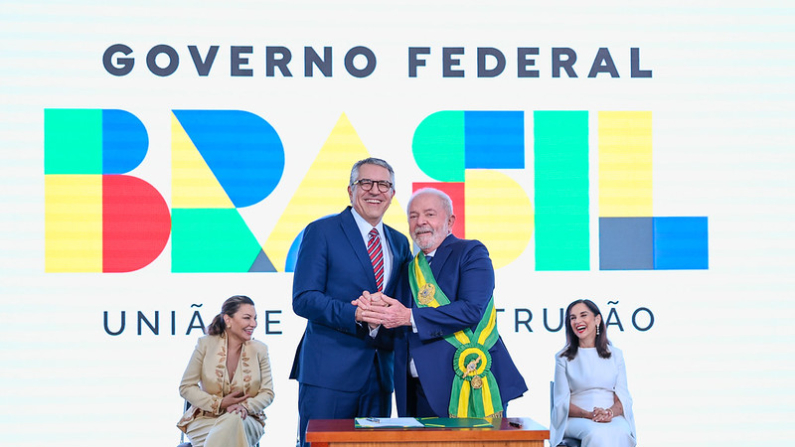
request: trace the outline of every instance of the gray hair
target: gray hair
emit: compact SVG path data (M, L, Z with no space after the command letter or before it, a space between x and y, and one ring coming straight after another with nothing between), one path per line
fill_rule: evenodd
M407 213L408 215L412 203L416 197L425 194L431 194L436 196L441 199L443 207L446 212L448 217L453 216L453 205L452 200L449 195L442 191L434 188L427 187L418 190L414 192L409 200L407 207Z
M388 170L390 177L390 181L392 184L394 190L395 182L395 176L393 168L385 161L381 159L375 158L370 157L359 161L354 164L351 170L349 186L353 187L355 182L358 180L359 170L360 166L366 164L370 164L382 167Z

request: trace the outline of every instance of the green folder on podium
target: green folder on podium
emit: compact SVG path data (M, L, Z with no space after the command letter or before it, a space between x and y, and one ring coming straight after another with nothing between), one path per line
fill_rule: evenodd
M406 417L402 418L355 418L355 429L380 428L388 429L403 428L484 428L493 426L487 419L481 418L443 418L433 417L415 418Z

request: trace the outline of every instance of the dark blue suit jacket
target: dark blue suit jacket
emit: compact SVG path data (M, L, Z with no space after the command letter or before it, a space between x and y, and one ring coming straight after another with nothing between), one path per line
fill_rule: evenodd
M359 297L363 291L375 292L377 288L373 269L364 241L349 207L338 215L319 219L306 227L299 251L294 273L293 294L293 311L308 320L305 332L298 346L290 377L302 383L342 391L359 391L374 365L378 366L382 391L389 393L393 390L393 348L392 332L381 327L376 338L371 338L366 324L359 325L355 321L356 307L350 303ZM393 260L390 281L383 291L392 297L401 267L411 258L407 237L385 225L382 243L386 240L393 255Z
M438 284L451 303L435 308L416 308L408 282L408 264L402 269L396 297L407 307L411 307L418 333L413 333L411 326L400 327L395 333L395 382L396 402L400 417L407 416L407 379L409 375L409 358L414 359L422 387L430 405L438 417L447 417L452 383L454 376L452 365L455 348L441 337L469 327L474 331L483 315L494 290L494 271L486 247L477 240L461 240L450 234L438 247L430 267ZM492 358L491 370L499 386L503 403L521 396L527 389L525 382L512 360L501 337L489 351Z

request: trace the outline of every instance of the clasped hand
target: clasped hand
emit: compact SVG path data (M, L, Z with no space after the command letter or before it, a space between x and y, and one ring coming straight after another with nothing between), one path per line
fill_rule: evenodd
M248 413L247 409L239 403L244 401L250 397L248 394L244 394L243 391L236 391L229 394L224 397L221 403L221 408L226 410L228 414L229 413L236 413L243 419L247 418Z
M357 321L362 321L367 323L372 328L379 325L389 329L406 325L411 325L411 311L396 300L380 292L374 293L363 291L362 295L351 303L357 307L356 316Z
M595 422L609 422L613 419L613 414L612 410L598 407L594 407L592 420Z

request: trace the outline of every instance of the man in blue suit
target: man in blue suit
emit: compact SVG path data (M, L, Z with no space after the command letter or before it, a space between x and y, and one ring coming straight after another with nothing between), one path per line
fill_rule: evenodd
M509 401L523 395L527 387L496 330L496 309L493 303L494 271L487 249L480 241L459 239L451 234L455 219L450 198L443 191L427 188L416 192L408 203L410 234L420 252L402 271L396 299L379 295L386 307L362 301L364 321L388 328L398 328L395 333L395 387L399 416L432 417L502 417Z
M395 230L383 224L382 219L394 195L394 171L388 163L379 159L369 158L358 162L352 167L348 191L352 206L337 215L316 220L306 227L299 251L294 275L292 308L296 314L307 319L306 329L297 349L290 377L299 381L299 437L301 446L305 445L306 428L309 420L363 417L388 417L391 413L391 395L393 388L393 352L392 331L360 321L362 310L351 303L361 295L380 292L393 293L400 269L411 257L407 238Z

